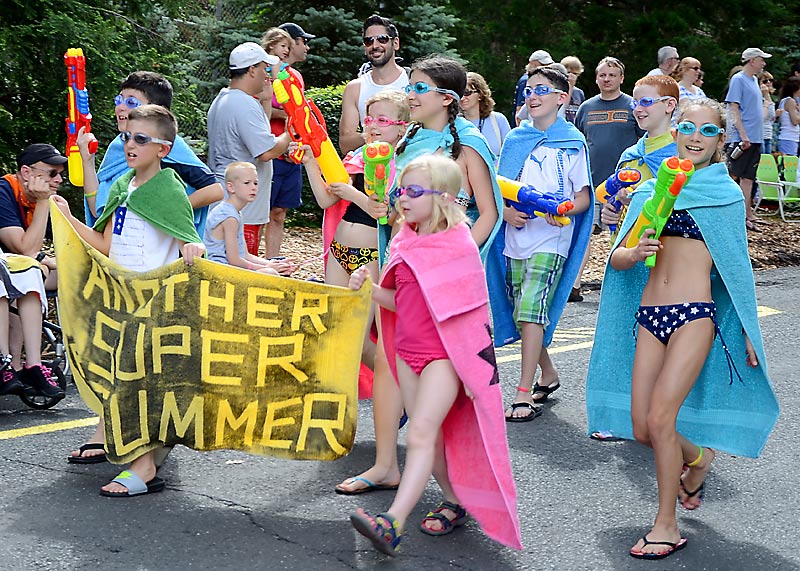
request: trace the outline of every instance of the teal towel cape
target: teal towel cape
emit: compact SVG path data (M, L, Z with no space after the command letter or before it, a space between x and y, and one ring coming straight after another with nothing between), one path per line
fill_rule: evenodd
M717 322L742 380L734 377L731 383L729 367L718 335L702 371L679 413L677 421L678 431L696 444L722 450L735 455L758 457L779 415L779 407L769 379L762 337L758 321L754 279L748 253L742 193L730 177L724 164L716 163L696 172L677 199L675 209L688 209L699 228L714 262L711 278L713 299L717 307ZM610 431L616 436L633 439L630 411L631 374L635 348L634 330L635 316L650 271L641 263L626 271L617 271L607 264L603 283L595 335L586 384L586 401L588 417L588 432ZM644 201L652 194L655 178L644 182L632 196L632 201L614 247L618 247L638 216ZM743 327L756 350L759 366L754 368L746 366Z
M474 125L462 117L457 117L455 123L456 130L461 144L475 150L485 162L492 178L493 192L499 215L498 220L486 242L480 248L481 260L485 261L490 247L496 236L502 220L502 200L499 187L493 176L495 157L490 149L486 140ZM396 186L406 165L416 158L422 156L436 153L439 149L443 149L445 154L449 157L454 140L448 124L443 131L438 131L422 128L416 131L412 139L408 139L403 153L397 155L395 160L396 172L394 180ZM388 225L379 225L379 259L381 268L386 261L386 250L391 234L392 227ZM473 221L477 218L477 209L470 209L467 213Z
M636 144L624 150L617 164L617 170L621 167L622 163L633 160L637 161L639 165L646 164L655 178L655 176L663 160L677 155L677 145L673 142L648 154L645 148L645 140L648 136L644 135Z
M590 172L588 150L585 139L578 129L562 118L558 118L554 124L544 132L537 129L528 121L523 121L522 125L510 131L504 142L498 166L498 174L517 181L525 162L531 152L540 145L548 147L565 149L575 153L582 152L586 155L587 172ZM494 343L497 348L520 339L513 317L513 302L508 293L505 280L506 262L503 254L506 223L503 222L487 261L487 279L490 295L494 332ZM565 307L573 284L578 275L585 251L588 246L592 225L592 208L571 218L575 226L568 256L548 313L549 324L544 331L543 346L549 346L561 315Z

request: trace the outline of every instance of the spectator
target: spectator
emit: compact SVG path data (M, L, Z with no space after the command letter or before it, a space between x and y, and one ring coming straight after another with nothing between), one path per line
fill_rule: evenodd
M0 179L0 242L5 251L36 258L46 269L47 277L45 283L46 289L53 290L57 287L56 261L42 252L44 238L52 236L49 223L49 197L56 193L61 182L67 158L61 155L56 148L48 144L37 143L27 146L17 157L17 173L7 174Z
M517 115L525 105L525 99L523 91L527 85L528 74L538 67L552 64L554 61L548 52L544 50L536 50L530 55L529 60L524 73L519 79L517 83L514 100L514 114L516 125L520 125L520 119L517 119Z
M220 183L224 183L224 173L230 163L239 161L255 163L258 171L259 189L257 199L243 208L242 215L243 223L257 226L268 221L272 174L272 160L285 152L290 141L288 133L276 136L272 134L264 109L257 99L265 88L272 90L267 80L267 67L280 63L277 57L268 55L262 47L253 42L246 42L234 48L229 57L230 81L229 87L223 88L212 103L208 113L209 148L208 155L209 165ZM248 251L257 253L259 229L251 233ZM247 226L244 237L248 238Z
M478 128L487 141L492 152L498 157L505 137L510 130L510 126L506 117L500 113L494 111L495 102L492 97L490 89L485 79L479 73L467 72L467 86L461 100L462 113L465 118Z
M774 127L775 121L777 117L775 103L771 95L775 92L773 75L765 70L759 77L759 84L763 99L763 107L764 125L762 154L771 154L773 149Z
M672 75L675 71L680 60L677 49L672 46L663 46L658 51L657 55L658 67L651 70L647 75Z
M341 153L347 153L363 145L364 119L366 115L366 101L373 95L384 90L393 90L402 91L409 82L407 71L396 62L395 54L401 45L397 29L389 19L374 14L364 21L362 43L371 69L348 83L344 89L342 101L342 110L339 127L339 144Z
M796 76L792 76L785 81L781 89L780 96L780 101L778 106L780 113L780 127L777 150L782 154L798 156L798 143L800 140L800 107L798 104L798 98L800 98L800 77Z
M569 96L568 103L562 107L559 111L567 121L574 124L578 108L586 99L585 94L582 89L578 88L576 85L577 78L584 72L584 67L581 61L575 56L565 56L560 63L566 68L569 85Z
M613 172L623 151L636 143L645 131L639 128L630 108L632 98L620 90L624 79L624 64L618 59L610 56L602 59L596 67L596 81L601 93L584 102L578 109L575 125L586 136L591 168L594 189ZM582 271L589 256L590 248L587 248L583 265L573 286L569 301L581 301L580 289ZM599 233L601 229L599 217L600 205L595 199L594 215L595 233Z
M752 202L752 189L761 152L761 146L763 142L763 98L755 76L762 72L766 65L766 59L772 56L758 48L748 48L742 52L743 69L731 78L725 100L731 118L726 135L725 151L728 157L728 166L732 177L737 180L744 196L746 211L746 226L748 230L759 231L755 224L757 220L751 206Z
M702 88L704 81L704 72L702 69L698 72L698 76L694 84L697 88Z
M702 89L696 86L696 82L702 73L701 62L695 58L691 57L686 57L681 60L676 73L679 86L680 101L707 98Z

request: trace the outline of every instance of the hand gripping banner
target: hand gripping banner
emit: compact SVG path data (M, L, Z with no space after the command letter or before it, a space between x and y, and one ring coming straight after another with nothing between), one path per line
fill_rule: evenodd
M57 208L50 206L59 268L59 316L75 381L83 400L101 416L105 426L108 458L115 462L127 462L158 446L181 444L197 450L236 449L254 454L295 459L332 460L347 454L353 445L357 420L357 378L371 295L369 286L357 291L298 280L268 276L204 260L187 267L182 260L146 273L126 271L83 241Z

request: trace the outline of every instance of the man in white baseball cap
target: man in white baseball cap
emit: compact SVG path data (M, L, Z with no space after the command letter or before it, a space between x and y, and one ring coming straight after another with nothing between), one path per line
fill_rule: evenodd
M541 66L552 65L554 61L549 52L542 50L536 50L529 56L529 61L525 69L525 73L519 78L516 87L514 99L514 114L517 127L521 121L518 116L525 103L525 99L522 93L527 84L528 74L535 69Z
M258 175L258 193L255 200L247 205L241 212L243 224L262 225L268 223L272 175L272 160L285 152L290 141L288 133L277 137L272 134L267 116L259 98L269 105L272 97L271 85L268 81L270 66L279 64L279 58L268 54L260 45L253 42L246 42L235 47L229 55L230 83L228 87L221 89L208 111L208 165L224 188L224 175L226 167L233 162L241 161L253 163L256 167Z
M766 68L766 59L772 56L759 48L746 48L741 55L743 69L731 78L725 102L731 115L726 134L725 152L728 158L729 173L739 184L743 192L746 208L746 226L748 230L759 232L756 216L751 207L751 195L761 152L761 145L763 141L763 99L756 77Z

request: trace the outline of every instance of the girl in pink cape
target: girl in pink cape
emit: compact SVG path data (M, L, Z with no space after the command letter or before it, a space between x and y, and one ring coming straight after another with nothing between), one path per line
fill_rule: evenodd
M392 243L391 254L372 297L380 307L381 335L391 371L398 381L409 420L406 463L394 501L386 512L372 516L360 508L350 516L354 527L384 553L394 556L402 539L408 517L420 499L432 473L443 491L444 500L420 522L420 531L435 536L448 534L472 515L488 536L510 547L521 548L515 489L506 440L501 393L489 324L488 295L483 266L463 209L454 204L463 180L457 162L441 155L424 155L406 165L394 194L403 225ZM370 277L366 268L351 274L350 289L359 289Z

